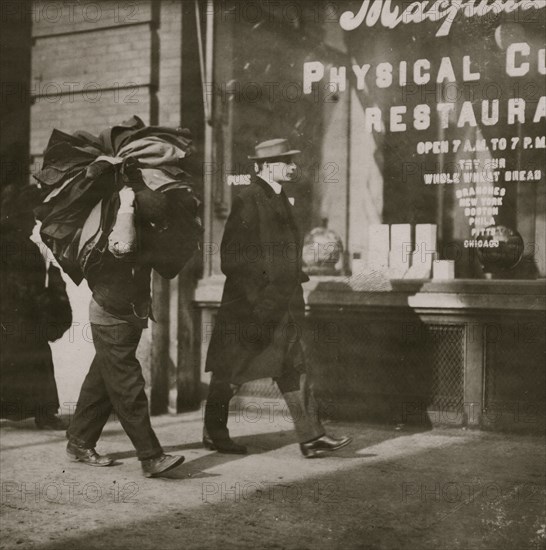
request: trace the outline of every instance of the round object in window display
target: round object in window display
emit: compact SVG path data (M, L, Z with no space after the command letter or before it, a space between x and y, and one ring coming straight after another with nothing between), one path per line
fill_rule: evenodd
M333 275L339 273L341 268L343 247L341 239L337 233L329 228L319 227L310 231L304 238L302 255L303 263L307 272L311 274Z
M518 265L522 258L524 250L524 243L522 237L517 231L505 226L498 225L487 229L487 236L484 240L488 242L489 247L482 247L477 250L478 257L485 273L496 273L506 271L514 268Z

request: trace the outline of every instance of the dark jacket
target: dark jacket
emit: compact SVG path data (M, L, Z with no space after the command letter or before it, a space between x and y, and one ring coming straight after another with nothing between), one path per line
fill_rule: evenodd
M221 305L211 339L205 369L235 384L239 384L255 379L280 376L289 363L302 362L300 339L305 308L301 283L309 279L302 271L300 235L285 194L277 195L265 181L256 178L234 200L231 213L227 222L221 246L221 266L226 279Z

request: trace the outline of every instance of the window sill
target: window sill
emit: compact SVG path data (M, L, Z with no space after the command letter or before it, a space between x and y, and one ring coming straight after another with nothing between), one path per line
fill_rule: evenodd
M435 280L395 279L388 281L388 288L373 291L374 285L367 285L348 277L340 276L313 276L310 281L303 285L306 302L310 308L321 307L330 307L348 309L367 307L409 307L413 309L450 309L465 310L469 309L490 310L523 310L546 311L546 282L542 280L477 280L471 279ZM194 301L198 307L216 307L221 300L225 277L220 274L199 281Z

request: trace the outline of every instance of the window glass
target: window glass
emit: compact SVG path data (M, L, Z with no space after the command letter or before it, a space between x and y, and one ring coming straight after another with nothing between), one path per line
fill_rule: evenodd
M215 211L218 218L226 217L232 199L255 169L248 158L257 142L276 137L287 137L294 148L301 149L300 178L286 189L294 199L297 218L304 232L325 225L339 235L345 250L343 270L349 272L358 258L369 266L379 247L389 247L389 239L381 239L378 224L390 224L391 261L395 261L393 238L405 241L398 254L419 251L418 232L430 223L437 238L436 259L453 260L455 278L485 278L532 279L545 276L545 71L546 6L539 2L501 2L423 3L373 0L362 2L225 2L216 13L214 63L214 132L216 165L222 167L215 176ZM399 238L391 225L408 224ZM408 273L389 272L391 276L407 277Z

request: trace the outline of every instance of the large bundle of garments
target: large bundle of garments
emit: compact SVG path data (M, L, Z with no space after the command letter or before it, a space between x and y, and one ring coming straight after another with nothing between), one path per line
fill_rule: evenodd
M78 285L85 277L92 287L93 278L101 266L101 259L107 247L107 238L115 221L119 203L119 192L125 185L134 189L136 200L136 226L138 238L138 262L154 269L167 278L173 278L195 254L199 247L202 230L199 214L200 202L196 196L191 177L184 168L185 160L191 152L191 135L188 129L145 125L140 118L134 116L119 125L106 129L96 136L82 130L69 134L57 130L53 131L45 151L42 169L34 175L45 195L42 203L35 211L37 219L41 221L41 238L50 249L65 272Z

